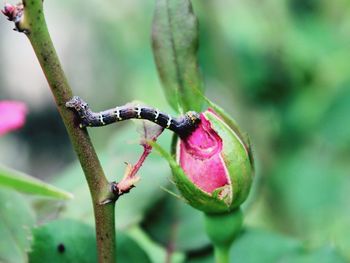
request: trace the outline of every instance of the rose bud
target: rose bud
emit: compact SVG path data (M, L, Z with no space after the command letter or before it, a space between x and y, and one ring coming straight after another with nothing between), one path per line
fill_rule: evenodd
M176 151L177 163L180 164L181 168L170 162L173 170L174 180L183 197L188 201L190 205L206 213L220 213L232 211L240 206L247 198L253 178L253 161L249 144L241 134L235 122L226 115L220 108L215 106L215 110L211 108L200 114L200 122L196 130L186 137L178 140Z

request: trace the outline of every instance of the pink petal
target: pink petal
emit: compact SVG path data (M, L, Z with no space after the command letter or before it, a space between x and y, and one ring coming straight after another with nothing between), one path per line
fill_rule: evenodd
M24 125L25 121L25 117L27 112L27 108L25 104L21 102L15 101L1 101L0 104L0 135L2 135L10 131L21 128Z
M213 130L209 122L202 113L201 116L201 122L199 126L185 141L181 141L180 143L179 162L185 173L195 185L196 185L202 190L208 193L212 193L216 189L228 184L228 173L221 155L222 147L222 141L218 134Z

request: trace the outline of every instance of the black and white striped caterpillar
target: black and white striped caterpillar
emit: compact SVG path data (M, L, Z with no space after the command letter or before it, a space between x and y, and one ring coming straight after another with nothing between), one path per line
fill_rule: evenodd
M177 134L182 138L184 138L193 132L200 122L200 117L198 113L193 111L190 111L176 118L174 118L168 114L163 113L158 110L153 108L127 104L127 105L120 106L100 112L92 112L87 103L77 96L75 96L66 103L66 107L74 109L78 113L81 122L80 125L81 128L88 127L95 127L104 126L112 123L135 118L148 120L157 124L164 128L171 130Z

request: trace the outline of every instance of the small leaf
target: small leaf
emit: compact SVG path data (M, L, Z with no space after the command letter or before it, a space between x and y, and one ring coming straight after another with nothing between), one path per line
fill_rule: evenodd
M182 111L186 111L190 110L201 111L202 102L202 98L196 95L196 90L203 91L203 86L201 76L198 67L198 63L196 54L198 47L198 24L197 19L193 12L192 6L190 0L157 0L155 10L152 33L153 49L154 55L162 85L169 103L175 110Z
M16 192L0 188L0 238L1 236L0 245L0 262L13 263L22 263L27 262L27 253L30 247L32 238L30 229L35 224L34 214L25 198Z
M38 195L60 199L72 199L73 195L67 192L52 185L46 183L40 180L33 177L17 171L7 168L0 166L0 186L5 186L24 193Z

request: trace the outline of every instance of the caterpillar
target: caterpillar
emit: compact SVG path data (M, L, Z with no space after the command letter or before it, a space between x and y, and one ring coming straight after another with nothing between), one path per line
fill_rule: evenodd
M153 108L127 104L122 106L118 106L114 108L99 112L93 112L87 103L78 96L75 96L66 103L66 107L74 109L78 114L81 122L80 125L81 128L88 127L98 127L125 120L132 119L143 119L148 120L174 132L182 138L184 138L191 134L196 128L200 121L200 116L197 112L191 111L185 113L185 114L175 118L158 110Z

